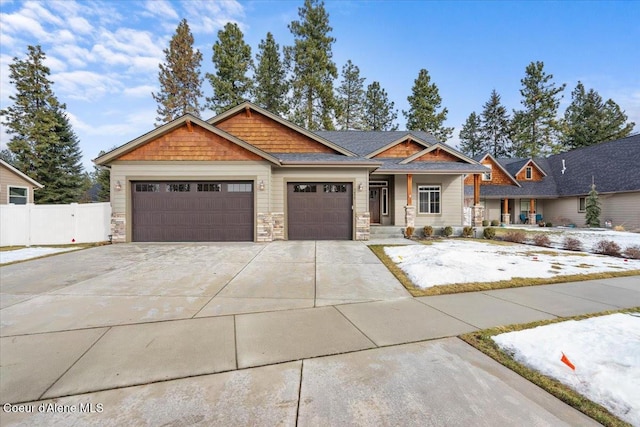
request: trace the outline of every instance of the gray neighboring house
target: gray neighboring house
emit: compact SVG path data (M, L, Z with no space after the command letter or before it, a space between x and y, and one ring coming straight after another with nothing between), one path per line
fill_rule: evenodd
M34 203L34 190L45 187L0 158L0 204L14 204L18 205L23 204Z
M485 209L485 219L498 220L505 223L532 223L540 220L557 225L575 224L582 227L585 222L585 203L593 181L596 185L602 210L600 222L610 221L612 226L620 225L629 230L640 230L640 134L570 151L545 158L525 159L496 159L488 154L474 158L492 170L482 176L480 188L480 203ZM472 205L473 186L467 177L465 191L466 205Z

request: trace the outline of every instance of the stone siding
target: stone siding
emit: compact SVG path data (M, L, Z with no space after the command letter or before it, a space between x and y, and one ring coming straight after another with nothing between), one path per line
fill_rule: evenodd
M370 212L364 212L356 214L356 231L355 240L360 241L368 241L370 238Z

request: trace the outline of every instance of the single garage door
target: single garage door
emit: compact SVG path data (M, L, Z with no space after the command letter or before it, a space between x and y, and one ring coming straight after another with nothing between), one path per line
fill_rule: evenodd
M288 240L352 240L352 183L289 183L287 203L288 209Z
M210 181L184 182L132 182L132 219L133 241L173 242L196 241L253 241L254 233L253 182L214 182Z

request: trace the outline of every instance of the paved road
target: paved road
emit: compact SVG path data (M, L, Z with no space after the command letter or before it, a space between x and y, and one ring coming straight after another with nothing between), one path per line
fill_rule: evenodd
M430 297L412 298L368 249L360 242L277 242L268 244L111 245L0 268L2 307L0 311L0 403L22 404L35 413L0 412L1 425L73 425L77 423L160 425L211 424L238 425L399 425L589 425L592 421L454 337L476 329L640 305L640 277L634 277ZM67 412L39 412L41 403L64 405ZM68 412L91 409L95 412Z

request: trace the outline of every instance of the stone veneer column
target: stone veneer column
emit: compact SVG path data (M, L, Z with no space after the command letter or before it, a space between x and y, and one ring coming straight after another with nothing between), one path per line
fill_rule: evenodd
M508 225L510 222L510 214L508 213L503 213L502 216L502 223L506 225Z
M370 238L370 212L360 213L356 214L356 229L355 240L362 241L368 241Z
M284 212L277 212L271 213L272 221L272 240L284 240Z
M125 214L112 213L110 227L112 239L112 243L122 243L126 242L126 223Z
M257 213L256 218L257 224L257 231L256 242L269 242L273 240L273 222L272 215L267 213Z
M484 207L480 205L474 205L473 208L473 225L476 227L481 227L484 217Z
M415 227L415 206L411 205L407 205L406 207L405 205L405 226L408 227Z

